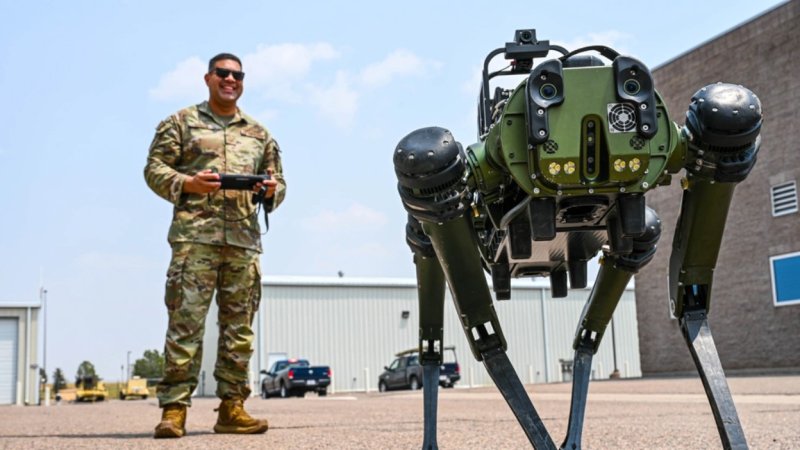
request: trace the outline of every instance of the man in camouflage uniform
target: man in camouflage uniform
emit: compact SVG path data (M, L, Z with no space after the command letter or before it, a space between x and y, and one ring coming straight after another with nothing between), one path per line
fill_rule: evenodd
M252 351L253 333L251 326L259 305L261 294L259 256L262 250L256 206L251 203L251 191L220 190L219 173L240 174L271 174L271 179L257 185L254 190L265 187L263 206L268 211L274 210L284 199L286 185L282 172L279 147L269 132L256 121L239 110L236 103L242 92L244 75L239 57L223 53L212 58L204 78L209 90L209 101L178 111L158 125L144 172L147 184L158 195L175 205L168 240L172 247L172 257L167 275L165 300L169 317L165 348L165 374L157 389L159 404L163 409L162 420L155 429L155 438L184 436L187 405L191 406L191 396L198 383L205 320L214 291L219 309L219 339L214 376L218 385L216 394L222 399L215 433L264 433L268 427L267 421L252 418L243 410L243 403L250 393L247 370Z

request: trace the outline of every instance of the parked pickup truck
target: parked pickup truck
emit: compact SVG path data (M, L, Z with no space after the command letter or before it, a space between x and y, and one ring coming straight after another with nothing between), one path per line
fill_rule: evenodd
M423 369L419 362L417 348L401 352L396 354L397 358L391 363L379 377L378 388L381 393L391 389L419 389L422 385L422 377ZM454 346L448 346L444 348L443 358L444 362L440 367L439 385L450 389L460 379L460 367L457 361Z
M327 366L311 366L307 360L301 359L287 359L276 361L268 371L261 371L261 375L266 375L261 384L261 396L265 399L275 395L285 398L291 396L304 397L307 392L311 391L315 392L320 396L326 396L328 387L331 381L331 369Z

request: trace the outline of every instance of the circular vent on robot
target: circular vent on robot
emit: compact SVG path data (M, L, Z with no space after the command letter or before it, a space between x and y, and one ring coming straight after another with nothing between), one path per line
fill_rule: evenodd
M641 150L645 145L645 140L638 136L633 136L635 137L631 138L629 142L630 146L636 150Z
M609 131L613 133L626 132L633 131L636 127L636 120L635 109L630 105L624 103L608 104L608 115Z

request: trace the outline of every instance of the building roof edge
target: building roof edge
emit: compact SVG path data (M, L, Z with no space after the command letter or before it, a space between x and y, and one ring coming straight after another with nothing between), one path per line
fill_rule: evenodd
M21 308L40 308L41 304L37 302L5 302L0 299L0 309Z
M415 278L369 277L343 277L319 276L274 275L262 277L262 285L267 286L313 286L317 287L324 286L377 287L417 287L417 282ZM547 278L538 277L531 280L527 279L514 279L511 283L512 288L519 289L550 289L550 284ZM633 290L635 283L631 282L625 290ZM492 280L487 280L490 287ZM591 284L586 289L591 289Z

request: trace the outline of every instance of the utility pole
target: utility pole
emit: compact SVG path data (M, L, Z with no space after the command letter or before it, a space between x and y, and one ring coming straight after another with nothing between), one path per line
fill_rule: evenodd
M130 356L132 352L133 351L127 351L127 377L126 381L129 381L131 376L130 369Z

